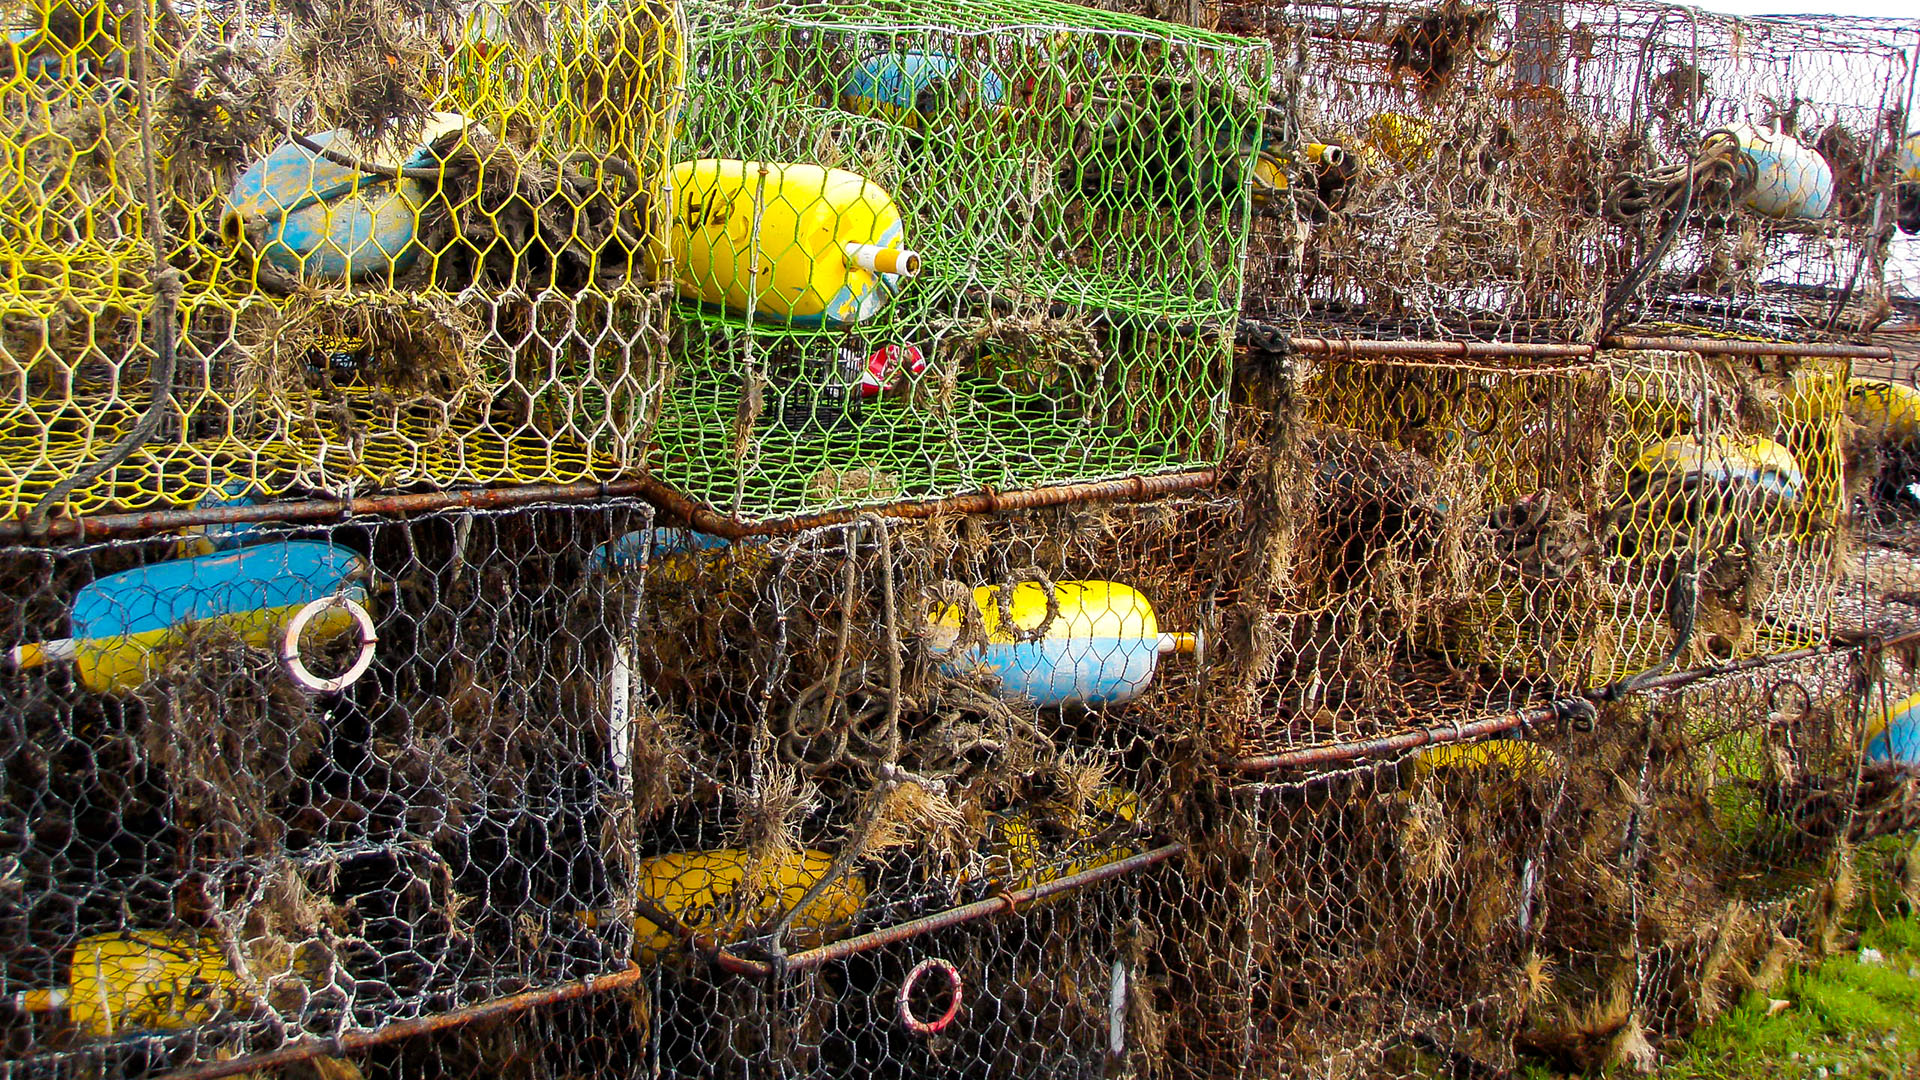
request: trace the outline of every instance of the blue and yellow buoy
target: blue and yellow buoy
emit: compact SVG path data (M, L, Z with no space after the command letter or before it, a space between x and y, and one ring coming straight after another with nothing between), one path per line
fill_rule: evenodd
M1920 694L1916 694L1884 708L1868 722L1866 730L1866 751L1868 760L1874 762L1891 762L1903 764L1920 764Z
M1192 634L1161 633L1151 602L1131 587L1110 581L1066 581L1053 585L1059 612L1038 640L1025 640L1048 619L1047 587L1033 582L1017 583L1008 598L1012 626L1002 621L999 586L976 587L971 598L987 640L944 662L952 670L980 664L999 676L1001 696L1051 708L1071 703L1116 704L1132 700L1151 683L1162 654L1194 651L1195 640ZM938 653L950 653L958 646L963 616L956 604L939 607L932 616L931 646Z
M9 655L15 667L29 668L71 661L83 686L96 693L121 694L138 688L154 674L156 652L179 644L185 634L198 625L220 625L256 648L280 646L283 632L306 609L320 601L367 602L367 561L351 550L319 542L287 541L147 565L99 579L77 591L70 619L72 638L16 645ZM352 629L358 620L353 607L338 602L316 613L308 624L319 640L328 640Z
M650 580L683 583L691 582L702 568L722 577L730 573L744 573L762 566L767 553L763 543L736 544L722 537L687 528L655 527L632 531L596 547L588 562L589 568L596 571L631 571L649 567Z
M722 549L731 545L727 539L691 529L664 527L657 527L628 532L595 548L589 560L590 567L597 569L634 569L682 553Z

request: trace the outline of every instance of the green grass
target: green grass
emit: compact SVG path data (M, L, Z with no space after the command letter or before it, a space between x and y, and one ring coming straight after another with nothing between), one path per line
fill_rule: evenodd
M1694 1036L1659 1075L1665 1080L1717 1080L1754 1077L1823 1077L1901 1078L1920 1076L1920 921L1899 899L1892 872L1901 849L1896 839L1861 853L1862 898L1853 924L1859 935L1857 948L1789 974L1784 984L1767 995L1754 994ZM1862 962L1864 950L1877 950L1882 960ZM1789 1003L1770 1016L1769 998Z

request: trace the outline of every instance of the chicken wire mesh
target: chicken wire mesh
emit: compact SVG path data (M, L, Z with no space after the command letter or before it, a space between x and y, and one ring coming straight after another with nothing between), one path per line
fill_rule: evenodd
M1459 726L1529 704L1506 738L1402 752L1363 740L1446 725L1440 709L1411 708L1343 726L1249 729L1272 678L1271 588L1308 571L1274 555L1281 493L1321 467L1303 438L1271 443L1305 463L1239 462L1240 484L1176 499L904 521L871 517L793 535L724 541L616 503L357 520L7 552L20 669L6 675L7 890L0 892L10 1076L123 1074L197 1063L197 1076L236 1075L279 1062L336 1075L438 1076L481 1068L518 1076L947 1074L1418 1076L1538 1054L1585 1062L1651 1052L1832 931L1851 846L1914 824L1914 774L1871 750L1915 678L1900 651L1828 653L1823 642L1790 664L1740 651L1701 658L1755 667L1700 682L1651 684L1595 711L1565 686L1455 708ZM369 673L338 694L300 692L274 655L289 610L323 599L302 640L310 679L336 678L369 637L332 613L354 599L374 620ZM282 590L266 596L235 583L251 558ZM1321 754L1250 771L1247 755L1289 748ZM1386 621L1374 610L1341 631L1363 645ZM1605 407L1604 368L1540 377L1588 379ZM342 553L302 567L299 545Z
M1270 38L1281 61L1274 94L1277 111L1256 176L1257 221L1247 311L1277 323L1394 336L1588 340L1634 320L1765 337L1858 332L1884 319L1883 247L1895 218L1894 172L1910 104L1914 31L1910 24L1836 19L1739 19L1672 5L1525 3L1215 5L1220 29Z
M1280 322L1450 336L1591 335L1619 310L1739 334L1814 328L1751 315L1781 281L1685 286L1640 270L1733 253L1789 274L1809 303L1858 260L1861 304L1873 296L1875 226L1831 139L1837 206L1817 227L1601 206L1781 85L1783 129L1873 133L1898 38L1860 43L1858 27L1734 23L1669 8L1258 12L1283 61L1253 43L1083 8L1021 6L692 7L679 151L665 152L680 36L668 8L404 11L380 32L459 27L452 53L396 53L370 70L445 70L418 107L464 114L419 181L445 200L469 151L473 205L500 226L541 175L653 239L612 283L560 287L579 250L474 233L382 280L275 294L264 278L220 294L221 311L307 303L347 322L396 310L523 313L483 318L486 417L515 404L518 444L445 409L466 473L360 470L345 486L576 477L636 461L600 447L629 435L712 535L601 493L572 505L315 518L314 502L199 516L180 534L0 549L0 939L0 1075L593 1076L623 1075L1475 1076L1529 1062L1638 1066L1801 957L1838 947L1859 858L1914 860L1916 720L1920 398L1909 364L1635 349L1487 361L1305 356L1269 332L1228 368L1246 251L1254 313ZM297 47L347 15L216 8L134 13L53 6L13 45L7 100L138 124L136 54L178 82L182 40L304 63ZM1164 499L971 514L926 505L813 529L741 521L959 491L1160 472L1217 463L1213 486ZM68 509L259 498L334 482L328 454L306 472L212 465L123 488L153 446ZM840 321L753 281L805 247L804 271L876 287L874 309ZM301 393L356 418L354 349L325 344ZM540 321L543 313L636 395L629 425ZM137 301L148 256L136 213L113 280ZM516 163L506 207L489 201L484 130ZM222 207L219 184L163 215L173 236ZM579 436L581 472L512 456ZM1381 265L1383 235L1462 257ZM1687 31L1677 105L1651 106ZM147 42L120 59L76 52L75 40ZM395 436L337 420L375 459ZM142 200L142 173L120 172L109 206ZM263 120L229 168L287 134ZM145 356L93 313L85 337ZM588 329L601 297L632 332ZM341 125L327 96L296 121ZM232 428L256 463L278 444ZM404 387L368 394L404 414Z
M1218 453L1222 398L1240 295L1250 163L1270 61L1264 44L1043 0L970 2L692 7L689 104L672 194L679 293L701 309L682 313L671 347L679 372L659 422L659 475L703 503L741 519L779 518L812 508L1120 477L1204 465Z
M1248 1075L1421 1077L1516 1069L1522 1057L1577 1071L1650 1064L1658 1046L1712 1018L1754 987L1771 987L1797 952L1835 948L1834 889L1844 887L1857 755L1855 664L1827 658L1605 707L1585 725L1542 725L1526 737L1433 747L1399 758L1239 788L1235 818L1245 838L1247 961L1220 990L1221 1039L1238 1039Z
M1591 359L1497 367L1403 359L1331 360L1302 357L1264 375L1247 366L1241 394L1279 409L1255 425L1265 442L1241 492L1250 519L1269 522L1242 572L1237 618L1248 628L1231 742L1256 755L1518 708L1571 692L1630 684L1668 669L1780 651L1827 640L1847 551L1845 363L1709 357L1694 353L1603 352Z
M122 1075L367 1029L603 970L632 949L631 932L587 916L614 909L635 880L631 819L619 802L628 784L609 732L611 670L632 618L617 568L591 565L584 543L650 522L645 507L601 507L432 515L406 523L370 517L309 528L273 527L57 549L5 549L7 640L18 646L0 683L8 731L0 766L5 785L4 985L18 1008L4 1021L9 1074Z
M331 492L603 477L639 462L660 388L665 313L650 268L665 237L664 209L648 193L664 162L683 75L678 8L661 4L166 4L40 0L11 7L0 112L5 181L0 243L11 271L0 348L5 432L0 437L0 512L77 514L270 496L313 488Z

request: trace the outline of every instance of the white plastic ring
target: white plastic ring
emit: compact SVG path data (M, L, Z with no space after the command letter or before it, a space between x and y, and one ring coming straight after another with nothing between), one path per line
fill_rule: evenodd
M961 974L954 964L944 959L930 957L924 959L910 971L900 988L897 1001L899 1020L908 1030L919 1035L928 1036L939 1033L955 1019L961 1007L963 986ZM922 1021L912 1013L910 994L921 978L931 971L939 971L945 976L950 992L950 1000L943 1014L931 1021Z
M313 600L300 609L287 624L278 654L283 668L293 682L309 692L319 694L339 693L358 681L370 668L378 639L373 620L367 609L351 598L340 594ZM299 643L307 624L322 611L335 606L344 608L354 619L360 632L360 650L353 664L339 676L331 679L319 679L306 667L299 655Z

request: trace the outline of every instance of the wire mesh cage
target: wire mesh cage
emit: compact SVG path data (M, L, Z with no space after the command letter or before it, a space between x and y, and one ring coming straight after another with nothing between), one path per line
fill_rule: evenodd
M8 516L140 509L279 495L604 477L640 461L659 394L666 314L649 270L664 239L665 213L649 191L666 163L670 118L677 108L683 47L677 7L653 3L188 5L29 3L10 38L0 99L7 211L0 238L10 268L0 372L5 394L0 506Z
M1540 989L1527 983L1549 918L1545 895L1553 842L1567 815L1558 757L1533 742L1500 741L1434 749L1398 762L1369 764L1314 779L1249 785L1236 791L1233 822L1246 841L1243 884L1244 960L1233 982L1218 1013L1241 1050L1246 1075L1416 1076L1463 1067L1512 1068L1512 1040Z
M1637 320L1760 336L1797 337L1859 332L1884 318L1881 267L1895 208L1892 178L1911 88L1912 27L1841 20L1746 20L1661 4L1525 3L1218 5L1221 29L1269 37L1286 63L1277 88L1287 116L1274 125L1259 168L1261 201L1247 309L1263 320L1392 336L1584 340Z
M7 994L7 1070L20 1075L120 1075L344 1036L619 967L633 947L632 932L593 914L622 908L636 881L628 756L618 747L613 671L634 616L618 568L590 564L591 543L647 524L646 508L609 505L274 527L54 549L7 548L9 671L0 680L10 734L4 754L7 889L0 902Z
M1556 926L1551 959L1560 1007L1522 1041L1567 1063L1588 1068L1611 1061L1655 1061L1659 1047L1717 1016L1751 990L1772 988L1795 958L1835 949L1835 914L1849 906L1851 848L1845 823L1853 819L1860 744L1855 737L1859 687L1852 658L1819 657L1714 680L1607 708L1583 747L1585 760L1568 777L1568 801L1588 817L1583 852L1566 851L1548 892Z
M1661 608L1677 636L1671 654L1677 661L1778 651L1826 638L1849 510L1844 489L1845 368L1839 361L1755 364L1731 358L1716 362L1691 354L1640 353L1615 358L1612 401L1617 417L1614 469L1623 480L1613 508L1618 533L1616 577L1628 587L1670 597L1665 605L1643 601L1641 608ZM1627 657L1644 656L1644 639L1623 628L1618 648Z
M1607 352L1591 358L1486 367L1451 361L1298 358L1282 371L1245 375L1243 394L1275 400L1259 467L1238 472L1247 518L1277 522L1253 535L1234 570L1238 624L1257 629L1221 643L1238 651L1225 677L1237 687L1230 712L1216 715L1217 728L1241 752L1260 755L1474 719L1704 663L1782 651L1827 640L1848 546L1843 464L1847 456L1844 361L1705 357L1694 353Z
M688 113L673 179L675 278L685 307L672 346L679 373L660 420L657 475L709 506L741 519L785 518L809 509L993 488L1008 489L1162 472L1208 463L1218 452L1220 408L1239 300L1251 152L1269 61L1264 44L1043 0L1022 2L694 8Z
M1356 754L1304 774L1237 786L1232 812L1217 823L1201 863L1218 869L1186 877L1190 907L1240 912L1242 935L1222 934L1183 914L1163 923L1186 931L1191 956L1210 933L1221 962L1186 1037L1210 1027L1210 1047L1246 1075L1425 1076L1512 1069L1527 1060L1575 1071L1651 1067L1664 1049L1753 990L1775 987L1791 957L1835 947L1834 911L1847 908L1849 846L1888 819L1860 775L1858 658L1825 656L1700 682L1603 707L1590 723L1540 724L1519 736L1437 745L1403 754Z
M1191 609L1190 593L1156 602L1174 591L1126 572L1111 552L1125 549L1085 523L977 516L913 526L872 520L775 539L722 544L696 533L664 529L631 542L655 545L633 656L636 685L672 732L654 743L686 745L692 758L736 761L739 768L778 768L830 798L860 793L888 774L940 778L947 798L966 813L945 824L959 830L944 863L960 874L968 845L956 839L1010 806L1061 801L1122 834L1160 789L1137 770L1153 762L1149 716L1120 709L1164 684L1179 686L1194 635L1174 629Z
M691 5L595 4L88 7L58 0L12 34L0 96L15 184L0 184L6 250L7 515L185 506L184 516L104 515L0 550L0 1077L499 1076L1492 1076L1532 1061L1638 1067L1800 957L1837 946L1857 858L1888 858L1920 823L1920 396L1906 361L1577 344L1634 317L1753 337L1845 332L1877 294L1903 36L1636 5L1224 8L1219 23L1268 43L1053 2ZM1832 180L1824 214L1774 213L1749 124L1819 151ZM1292 327L1528 340L1532 351L1294 344ZM425 492L348 503L285 495L612 476L621 486ZM1244 291L1263 325L1233 354Z
M1641 171L1613 181L1606 210L1635 219L1627 226L1635 257L1625 287L1645 281L1648 299L1624 312L1645 321L1747 335L1793 339L1863 332L1884 319L1883 267L1894 205L1892 170L1911 107L1913 29L1874 21L1769 19L1737 20L1685 11L1651 9L1622 16L1596 12L1590 22L1619 19L1622 60L1610 77L1591 71L1568 89L1627 117L1647 157ZM1668 219L1657 230L1642 201Z

